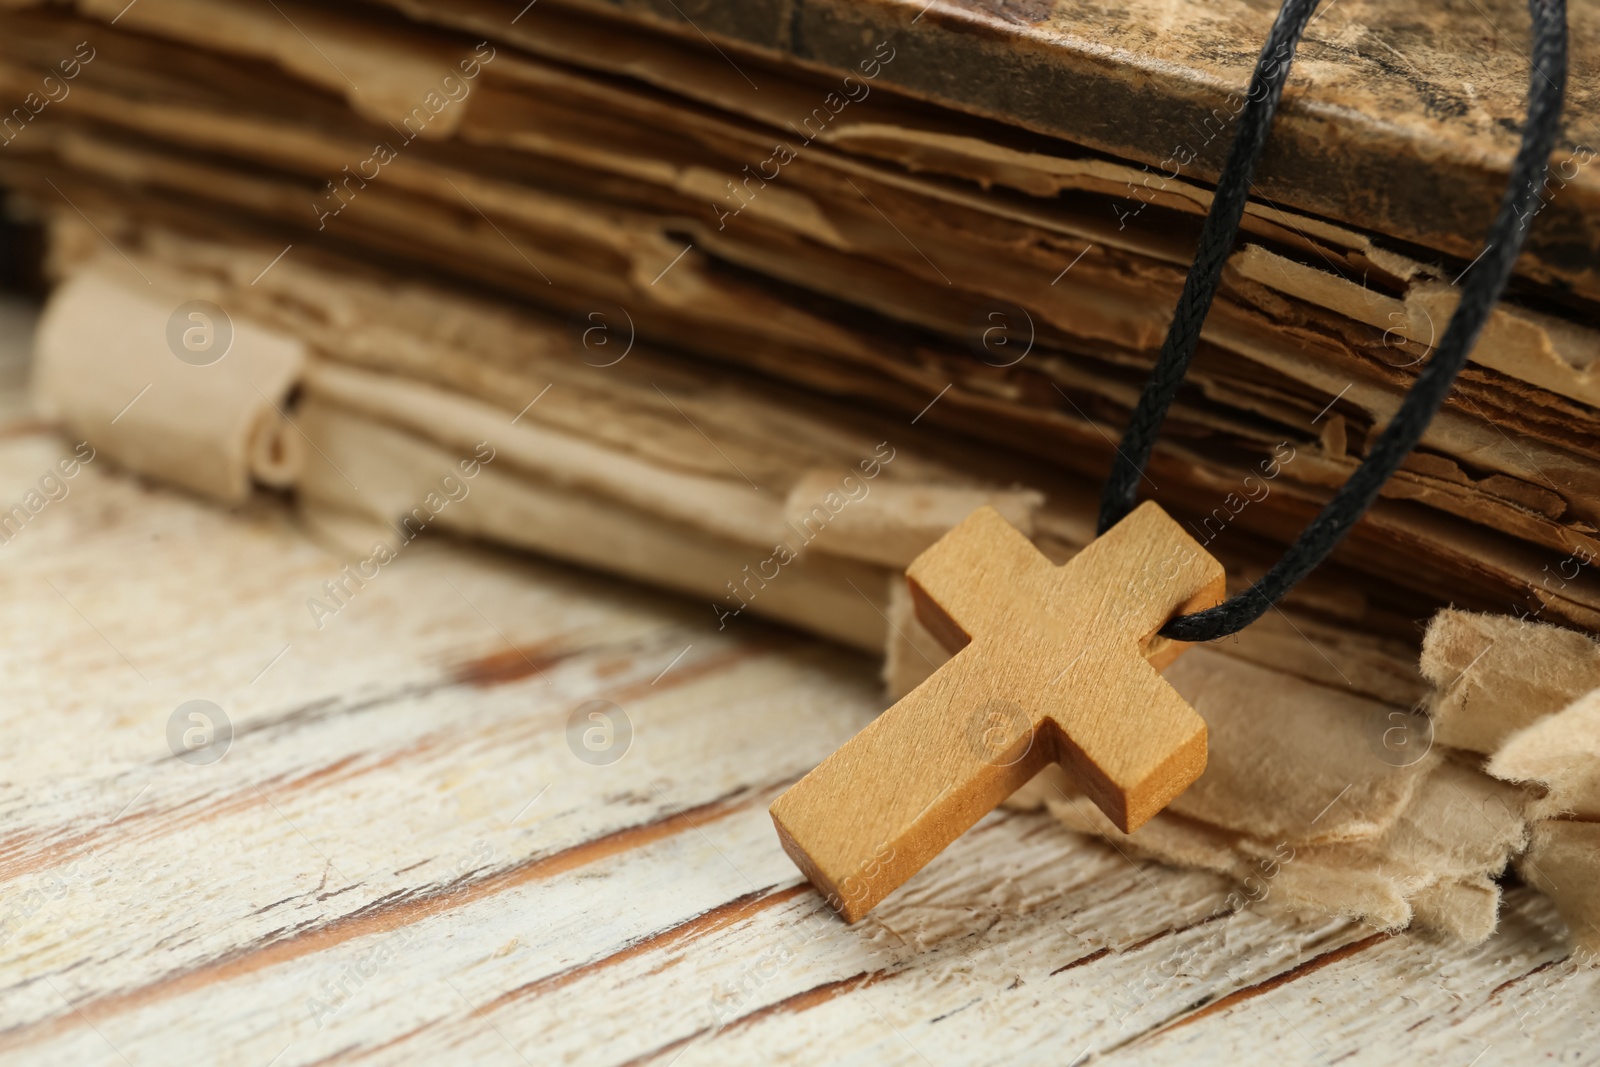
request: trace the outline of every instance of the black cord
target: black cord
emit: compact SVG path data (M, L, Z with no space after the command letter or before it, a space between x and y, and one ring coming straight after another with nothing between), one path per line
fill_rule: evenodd
M1212 608L1172 619L1160 631L1165 636L1194 643L1232 635L1256 620L1328 556L1372 504L1380 490L1419 441L1465 363L1493 307L1504 292L1525 237L1530 208L1539 195L1557 133L1567 71L1566 0L1528 0L1533 22L1533 57L1526 121L1505 192L1481 256L1467 269L1459 303L1433 355L1359 467L1273 567L1252 588ZM1297 45L1318 0L1285 0L1252 76L1249 94L1190 270L1158 361L1135 409L1103 491L1098 530L1103 533L1133 509L1138 485L1161 425L1192 360L1226 260L1231 254L1252 180Z

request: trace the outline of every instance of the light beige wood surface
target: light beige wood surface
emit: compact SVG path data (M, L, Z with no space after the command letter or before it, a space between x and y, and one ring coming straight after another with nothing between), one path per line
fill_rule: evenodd
M1225 593L1225 570L1153 502L1146 502L1063 566L1054 565L992 507L979 508L918 557L906 572L919 620L955 657L779 798L770 810L786 852L847 921L856 922L927 862L1050 763L1062 763L1077 786L1125 833L1139 828L1200 776L1206 763L1206 723L1157 672L1185 647L1154 635L1171 616L1219 604Z
M1474 950L1274 910L1275 896L1236 913L1222 909L1230 884L1219 877L1130 862L1114 847L1071 834L1046 814L991 813L855 927L837 921L780 850L764 808L775 796L864 726L882 706L874 662L780 630L745 624L717 633L699 606L537 560L422 538L318 631L304 604L346 562L301 530L281 502L264 498L231 514L118 474L97 459L0 548L5 693L0 715L0 1063L290 1066L324 1063L646 1064L1396 1063L1499 1064L1595 1061L1600 979L1568 957L1547 899L1513 888L1498 934ZM22 500L74 445L11 413L0 426L0 505ZM197 698L218 704L234 728L227 755L209 765L176 758L167 735L175 710ZM588 711L569 745L569 717L595 699L625 710L633 734L626 755L608 766L585 761Z

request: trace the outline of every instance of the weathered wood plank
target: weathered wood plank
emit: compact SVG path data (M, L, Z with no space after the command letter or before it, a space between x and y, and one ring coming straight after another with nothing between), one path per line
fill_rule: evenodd
M227 514L92 463L0 549L0 616L7 695L0 707L0 991L0 1056L15 1062L301 1064L324 1062L797 1063L1196 1062L1442 1059L1514 1062L1540 1052L1592 1058L1596 975L1563 956L1553 909L1537 893L1513 890L1500 934L1474 951L1261 908L1228 914L1222 879L1135 863L1039 814L1000 812L985 819L854 928L836 921L778 848L764 806L883 707L872 662L778 630L746 625L718 634L695 607L594 576L443 540L419 539L319 628L305 605L345 560L273 500ZM21 500L71 445L12 415L0 428L0 502ZM206 766L175 758L166 735L173 709L193 698L216 701L236 729L228 755ZM634 732L627 756L607 766L584 763L567 744L568 713L592 698L625 708Z

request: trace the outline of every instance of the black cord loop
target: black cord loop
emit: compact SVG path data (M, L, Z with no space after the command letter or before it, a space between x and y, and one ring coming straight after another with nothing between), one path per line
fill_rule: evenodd
M1329 555L1376 499L1380 490L1420 440L1463 367L1489 315L1506 288L1525 238L1530 211L1540 192L1557 134L1567 73L1566 0L1528 0L1533 23L1532 67L1526 120L1508 184L1480 257L1465 272L1460 302L1434 352L1362 463L1270 570L1249 589L1212 608L1172 619L1160 631L1166 637L1192 642L1207 641L1234 634L1260 617ZM1233 249L1258 158L1265 143L1296 48L1318 0L1285 0L1253 72L1248 96L1163 348L1135 409L1103 491L1098 530L1103 533L1133 509L1139 484L1161 425L1192 360L1224 266Z

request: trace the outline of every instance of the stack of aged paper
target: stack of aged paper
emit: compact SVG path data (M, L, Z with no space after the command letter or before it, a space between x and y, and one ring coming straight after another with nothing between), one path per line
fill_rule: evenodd
M262 487L292 490L311 523L350 548L347 582L306 591L308 627L325 625L364 579L432 529L486 537L700 597L709 627L777 620L886 656L891 691L915 685L942 657L911 618L898 572L978 504L993 504L1060 560L1091 538L1098 481L1164 332L1269 13L1240 2L1162 18L1154 0L1069 23L1046 4L891 0L844 4L390 2L328 5L211 0L5 2L0 13L0 91L19 105L0 125L0 177L49 228L55 292L40 338L40 406L128 467L230 502ZM1587 674L1527 704L1553 642L1600 630L1600 381L1590 367L1600 355L1600 100L1593 90L1600 15L1575 10L1567 124L1515 283L1426 439L1334 561L1244 635L1193 651L1168 672L1212 726L1207 776L1130 843L1147 854L1232 875L1243 893L1481 940L1493 929L1501 874L1514 862L1581 926L1596 860L1581 844L1583 768L1552 760L1551 731L1595 737ZM1405 23L1368 0L1345 0L1309 36L1203 343L1144 485L1247 586L1358 463L1441 334L1504 182L1528 71L1514 49L1468 50L1462 30ZM1064 780L1047 776L1024 795L1080 830L1117 836ZM1380 42L1439 72L1425 78L1366 58ZM1500 655L1492 726L1475 693ZM1424 675L1416 667L1426 619L1452 603L1431 629ZM1525 17L1498 1L1489 10L1507 28Z

